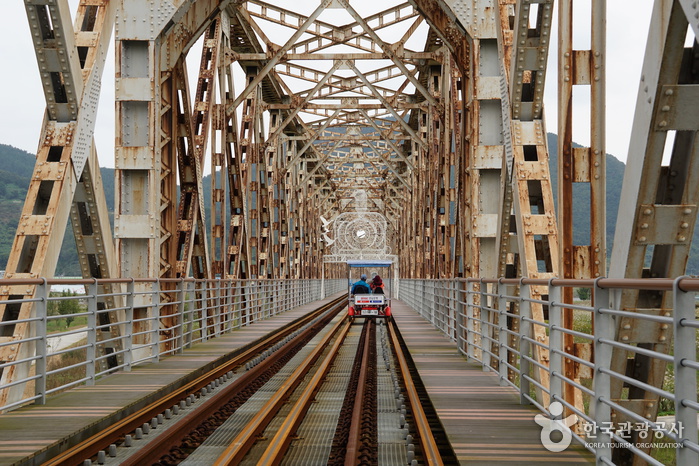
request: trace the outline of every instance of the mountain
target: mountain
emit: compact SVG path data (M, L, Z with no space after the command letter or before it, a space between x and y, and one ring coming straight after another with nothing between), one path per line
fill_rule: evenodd
M5 268L9 255L34 165L35 155L11 146L0 144L0 271ZM607 153L607 221L606 225L608 254L610 257L616 222L625 164ZM585 213L589 205L589 190L580 184L575 184L573 194L575 214L573 221L574 237L574 244L584 244L589 234L589 220ZM56 276L80 276L80 269L71 226L68 224L56 272ZM113 218L114 192L114 169L102 168L101 172L110 218ZM695 230L692 247L687 269L687 274L699 275L699 225ZM550 158L550 167L552 174L557 172L557 135L548 133L549 154L555 155ZM210 219L210 193L211 177L207 176L203 179L207 224ZM557 191L557 176L552 176L552 185L555 199Z
M0 144L0 270L4 270L9 256L31 177L35 163L35 155L8 145ZM56 276L81 276L78 257L71 225L67 226L56 271ZM102 168L101 172L105 194L111 218L114 204L114 170L110 168Z
M610 256L614 236L624 173L625 164L608 153L606 159L606 175L607 179L606 200L606 230L608 251ZM589 211L590 199L589 188L579 183L574 183L573 188L574 215L573 220L573 241L575 245L587 244L589 237L589 216L584 213ZM558 205L557 192L558 178L556 174L558 167L557 150L558 138L556 134L548 133L548 142L550 157L549 165L552 176L552 186L555 204ZM575 143L573 147L581 147Z

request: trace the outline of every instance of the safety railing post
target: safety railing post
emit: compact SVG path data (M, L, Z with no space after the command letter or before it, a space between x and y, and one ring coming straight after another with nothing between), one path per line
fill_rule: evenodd
M211 331L209 324L209 318L211 314L210 303L210 291L209 293L210 282L206 279L199 282L200 296L199 309L200 307L200 319L201 341L208 341Z
M610 368L612 359L612 347L601 340L614 340L615 323L611 314L602 311L610 305L610 293L608 289L600 288L598 278L594 286L594 326L593 330L594 340L594 365L593 386L595 395L591 405L591 414L595 424L593 431L598 432L594 443L598 443L595 453L597 464L603 464L603 458L611 462L611 436L606 429L601 429L600 426L611 425L611 408L608 403L611 399L611 376L601 370Z
M184 349L184 323L185 301L185 295L186 295L184 278L183 277L177 285L177 299L178 303L177 310L177 318L175 348L176 352L181 354Z
M259 297L260 293L259 286L257 281L252 281L251 292L253 297L251 301L252 309L251 307L252 315L252 322L256 322L259 318L259 307L260 299Z
M563 323L562 312L563 314L561 287L553 285L551 279L548 286L549 292L548 312L549 316L549 380L550 402L563 400L563 379L560 377L563 373L563 357L559 352L563 350L563 333L561 330Z
M36 292L36 296L38 300L35 305L37 320L33 325L35 326L35 333L38 338L36 344L36 354L37 358L35 364L36 375L38 376L35 382L35 394L37 397L35 403L41 405L45 404L46 400L47 379L46 375L47 367L47 355L48 351L47 332L48 301L50 286L48 286L44 277L41 284L37 286Z
M461 309L461 283L457 280L451 280L449 281L451 301L449 322L450 332L450 337L457 341L459 336L459 329L457 323L457 317Z
M160 296L160 281L156 280L152 285L151 300L152 306L154 310L153 315L155 315L155 321L150 321L151 329L151 359L155 362L159 361L160 355L160 333L159 331L161 315Z
M214 328L214 336L217 337L221 336L222 309L221 288L221 279L214 280L214 288L213 292L215 293L214 301L215 305L215 310L213 322Z
M435 298L438 304L437 306L438 312L437 318L438 324L437 328L446 334L447 333L446 324L446 317L448 314L448 305L446 297L445 280L436 280L435 283L436 290L435 291Z
M464 303L466 296L464 292L465 291L464 280L456 279L454 283L456 292L455 293L456 300L455 305L455 333L457 348L462 354L466 354L467 350L467 346L464 340L464 312L465 308Z
M481 342L482 368L484 372L490 371L491 361L492 357L490 351L486 349L486 345L491 346L491 341L488 337L492 335L492 326L489 324L490 320L490 312L484 308L488 308L488 297L486 296L488 285L481 280L479 283L479 311L481 323L480 327L481 335L480 344Z
M125 302L126 300L124 335L123 343L124 347L124 370L129 371L131 370L133 359L133 329L134 307L134 300L135 284L133 278L126 284L126 293Z
M241 280L239 281L241 300L242 300L241 313L241 326L249 325L251 322L251 308L250 310L251 302L251 293L249 289L248 280Z
M86 372L87 381L85 385L94 385L95 381L96 367L97 362L96 357L97 353L96 349L97 343L97 298L98 290L97 279L93 278L93 281L87 287L87 325Z
M498 315L498 360L499 381L501 386L506 386L507 384L508 373L507 360L507 344L508 340L507 325L507 302L506 293L507 287L498 281L497 288L498 295L497 299Z
M441 280L444 306L443 323L443 333L451 338L451 317L454 307L452 292L451 282L447 280Z
M475 309L475 281L467 281L467 293L466 298L467 302L466 309L467 314L466 319L466 349L467 357L472 360L475 360Z
M430 305L426 308L429 314L429 319L433 326L438 328L436 320L436 312L437 302L435 280L426 281L430 290L429 297Z
M224 333L229 333L232 329L232 290L231 286L232 284L231 280L226 279L224 283L224 308L223 319L224 325L223 329Z
M530 369L530 362L529 360L531 348L531 343L527 340L532 337L532 325L530 319L532 318L530 297L531 299L531 291L530 286L524 283L524 279L520 279L520 303L519 307L520 319L519 349L520 357L520 404L530 404L529 396L530 390L530 383L529 379Z
M197 312L197 300L196 295L197 279L190 282L186 282L185 289L185 324L186 330L184 333L184 343L186 348L191 346L194 336L194 330Z
M697 420L697 412L686 403L696 406L697 400L697 390L696 369L685 365L684 361L696 362L696 329L684 323L696 321L696 315L695 292L684 292L680 287L680 280L688 277L680 277L675 280L673 285L674 305L674 366L675 388L675 418L677 427L682 430L681 437L696 443L698 437ZM699 464L699 454L690 448L683 446L684 441L678 445L676 451L677 465L692 465Z
M432 299L433 303L432 310L432 321L433 325L436 329L441 330L441 308L442 310L440 291L440 282L437 280L431 280L432 288Z

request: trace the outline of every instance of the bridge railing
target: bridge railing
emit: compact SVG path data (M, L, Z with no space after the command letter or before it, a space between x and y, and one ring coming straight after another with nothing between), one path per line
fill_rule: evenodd
M697 395L699 324L697 311L699 279L683 277L676 279L623 280L619 279L575 280L506 279L401 280L400 298L456 343L459 352L499 375L500 385L512 387L519 391L522 404L531 403L553 420L561 417L552 412L551 404L556 401L567 408L566 414L576 414L578 422L572 428L572 437L596 455L599 464L612 464L611 447L621 445L650 464L664 464L649 455L643 444L672 444L675 450L677 464L699 464L699 445L697 441ZM665 381L661 389L644 383L612 367L612 353L615 349L642 355L667 367ZM624 400L612 399L612 386L635 387L658 396L662 411L674 412L674 416L653 422L654 414L638 415ZM635 293L643 290L672 293L672 308L659 310L643 309L620 309L621 293ZM655 333L658 343L670 345L666 353L633 343L647 340L647 335L640 337L635 332L648 331L650 323L657 324ZM578 298L571 304L563 304L562 295L571 288L585 299ZM649 414L658 409L648 402ZM570 377L570 366L575 364L574 377Z
M5 348L23 348L13 360L0 361L0 373L13 370L26 375L0 384L0 391L24 386L23 395L0 405L0 412L32 402L42 404L49 395L83 384L91 385L100 377L117 370L129 370L136 365L156 361L163 357L181 352L195 344L220 336L252 323L287 311L299 306L346 290L348 280L325 280L325 296L321 296L321 280L198 280L190 279L42 280L24 280L2 279L0 287L36 286L35 298L28 300L20 299L0 300L0 304L18 306L26 302L34 302L33 316L23 320L8 320L0 322L0 352ZM23 323L31 326L26 338L13 339L13 329Z

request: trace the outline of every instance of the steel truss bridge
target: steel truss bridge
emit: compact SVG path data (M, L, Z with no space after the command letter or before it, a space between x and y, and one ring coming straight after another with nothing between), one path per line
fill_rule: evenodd
M167 279L319 279L323 257L332 254L332 220L349 212L381 213L386 219L386 245L399 261L401 277L410 279L493 278L565 279L626 278L672 278L684 275L696 221L699 189L699 47L694 39L699 33L699 5L693 0L655 0L638 96L613 248L608 258L605 236L605 166L606 0L590 0L585 21L574 18L572 0L464 0L359 1L81 0L73 19L66 0L24 0L47 106L34 169L0 294L0 314L4 323L0 338L0 406L20 398L35 346L32 319L39 288L30 280L53 276L68 220L75 235L83 277L101 279L128 277L163 279L161 294L131 294L132 310L148 313L153 299L160 299L159 338L165 352L171 344L176 311L168 312L167 297L179 285ZM644 383L645 390L612 380L609 396L643 418L654 419L667 362L647 353L669 354L674 328L659 321L617 317L614 338L628 346L614 348L610 368ZM116 202L111 227L93 137L101 86L107 51L113 42L115 50L116 136L114 144ZM558 128L558 153L549 153L542 107L551 41L558 42ZM659 316L673 307L673 293L659 289L624 289L616 309ZM591 109L589 147L573 147L573 89L585 87ZM120 309L119 281L103 281L96 309ZM530 285L532 319L547 320L548 287ZM573 243L573 210L582 208L590 218L586 244ZM548 387L549 352L536 344L534 378ZM582 361L594 358L589 344L579 344L565 332L563 346ZM100 338L119 340L118 311L106 313ZM569 380L581 379L581 366L568 357L562 370ZM573 50L573 29L590 36L590 50ZM590 205L573 204L574 185L584 185L590 194ZM206 165L211 167L211 204L206 208L202 180ZM571 406L581 406L581 392L567 383L563 396ZM562 308L561 327L573 330L573 309ZM328 264L325 276L343 278L342 267ZM550 337L536 325L531 338L544 344ZM564 287L559 300L573 304L573 287ZM558 177L558 208L554 207L551 178ZM558 157L559 173L549 172L549 157ZM662 165L667 140L672 143L668 165ZM136 282L134 290L150 290L148 282ZM558 20L558 36L551 36L555 14ZM496 281L476 285L494 289Z

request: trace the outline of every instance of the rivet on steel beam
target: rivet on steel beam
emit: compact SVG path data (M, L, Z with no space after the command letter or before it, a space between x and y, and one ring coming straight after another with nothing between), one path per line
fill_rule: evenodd
M650 209L646 209L642 212L646 215L650 215L652 214L652 210Z

